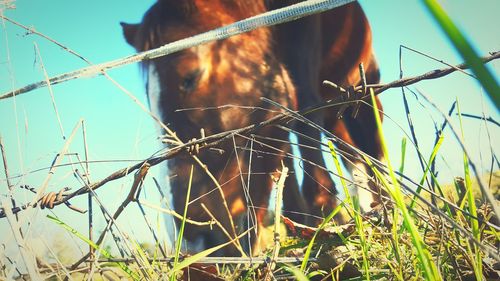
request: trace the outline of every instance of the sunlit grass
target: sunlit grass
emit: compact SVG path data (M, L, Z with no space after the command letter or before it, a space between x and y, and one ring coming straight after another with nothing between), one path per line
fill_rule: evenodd
M459 30L455 24L436 0L423 0L423 2L426 7L450 40L454 47L460 54L468 65L469 65L476 76L479 82L485 90L495 105L498 111L500 107L500 89L498 83L495 78L482 62L472 45L463 33Z
M425 280L441 280L442 278L437 269L432 259L432 257L419 233L412 217L409 212L404 200L402 192L389 158L389 154L382 129L382 124L379 111L373 91L372 89L370 92L372 99L372 104L374 108L374 113L382 148L383 154L387 162L387 166L391 180L390 184L381 173L372 165L370 160L365 157L365 160L369 163L378 179L383 185L394 201L397 207L402 213L404 226L411 235L413 244L417 253L417 257L420 263L419 266L423 269Z

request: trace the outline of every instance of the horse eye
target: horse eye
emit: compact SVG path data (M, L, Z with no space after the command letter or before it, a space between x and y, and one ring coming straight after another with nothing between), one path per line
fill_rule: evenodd
M203 71L199 69L196 70L189 73L185 76L184 77L180 86L180 90L187 93L192 92L198 85L201 75Z

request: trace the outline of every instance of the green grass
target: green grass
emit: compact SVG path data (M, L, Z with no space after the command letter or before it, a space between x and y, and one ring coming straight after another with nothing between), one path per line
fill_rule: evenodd
M313 245L319 232L323 230L327 225L341 209L342 205L339 205L326 217L318 228L309 242L305 252L304 254L304 258L302 262L300 267L300 271L305 272L309 261Z
M437 1L433 0L423 0L423 2L426 7L450 40L454 47L460 54L468 65L469 65L476 76L479 82L485 90L498 111L500 107L500 89L498 83L494 77L482 62L471 44L466 37L457 27Z
M493 247L500 239L500 235L496 228L484 223L492 218L492 214L483 204L480 190L471 176L469 161L465 155L461 164L463 168L464 188L456 191L453 185L440 182L430 170L430 165L441 153L442 140L446 137L443 133L431 151L426 164L415 186L422 185L425 178L433 180L438 191L435 196L438 210L432 209L416 197L408 195L398 181L401 177L397 176L388 160L388 175L383 175L367 157L365 160L392 201L392 206L380 211L378 215L362 215L357 198L348 194L348 183L341 169L340 158L332 143L328 143L340 182L339 186L346 194L345 200L330 213L308 238L300 237L286 237L278 257L293 256L296 251L304 259L297 265L278 263L274 274L302 280L325 278L329 280L453 280L462 277L477 279L494 278L490 270L493 258L486 259L487 253L477 245L477 240L482 246ZM171 264L159 260L159 241L149 246L130 240L126 241L133 251L131 262L101 262L98 267L113 270L115 275L134 280L148 280L163 279L178 280L187 268L235 241L230 241L182 259L182 239L185 233L185 223L189 223L187 219L188 203L192 188L193 169L190 172L186 202ZM234 265L207 266L223 279L242 280L255 280L261 277L262 266L242 263ZM75 237L94 248L102 257L111 259L118 256L108 246L96 244L64 222L55 217L48 218L70 232ZM376 108L374 113L379 125L379 132L386 160L388 152ZM500 172L492 173L491 186L497 190L492 193L498 196ZM343 212L347 214L349 221L344 225L338 225L334 218ZM444 216L451 218L471 236L467 236L444 220ZM406 159L403 155L397 171L403 174ZM445 198L450 202L464 211L456 211L440 198ZM418 191L425 200L429 196L425 187ZM401 150L404 156L407 143L403 138ZM461 123L461 138L468 137ZM88 278L84 275L71 275L75 278ZM236 239L243 237L248 230L239 235ZM475 217L484 218L480 222ZM100 278L96 272L96 280ZM114 271L121 271L121 275Z
M403 219L403 223L406 229L410 234L412 238L412 242L415 248L419 262L419 266L423 272L426 280L443 280L437 269L428 250L423 242L421 235L420 235L412 217L409 212L404 200L399 183L397 180L396 175L389 159L389 155L382 129L382 124L379 112L373 91L372 89L370 92L372 99L372 104L374 109L374 113L384 157L386 159L390 177L392 182L390 184L381 173L373 166L368 158L365 158L366 162L369 163L378 179L380 180L394 201L397 207L402 213Z
M365 276L366 280L370 280L369 268L370 268L368 257L368 251L367 247L368 247L365 235L363 220L361 216L361 211L358 198L356 197L351 197L350 193L347 186L341 167L339 158L335 150L335 148L332 142L328 140L328 145L335 164L336 169L339 176L344 193L346 197L345 204L338 205L355 210L353 215L357 231L361 244L363 264L363 268L365 272Z
M438 140L431 153L431 155L427 164L425 168L423 176L422 176L416 191L419 195L421 191L421 187L424 183L430 170L431 165L434 161L440 147L444 139L444 138L443 134L440 134ZM416 201L416 196L415 196L412 201L412 202L409 207L411 209L413 208Z
M473 195L471 178L469 164L469 160L464 152L463 159L464 173L466 192L467 203L469 212L473 217L477 217L477 207L475 201L474 195ZM467 248L470 255L475 256L473 266L474 272L477 280L481 280L483 275L482 260L481 253L477 246L473 244L473 251L476 255L472 255L470 243L467 243ZM474 239L480 242L481 236L479 229L479 224L478 220L474 218L470 218L470 222ZM457 99L457 109L459 116L461 136L464 141L464 132L461 115L460 106Z
M52 221L71 233L71 234L80 239L87 244L93 248L101 253L104 257L112 259L113 255L106 249L99 246L89 239L87 237L56 217L55 216L47 215L47 217ZM124 263L120 262L116 263L112 263L119 266L128 276L134 280L140 280L140 275Z
M175 251L173 268L170 276L170 280L173 281L176 279L176 271L183 267L178 266L179 262L179 258L181 253L182 240L184 236L184 232L187 216L187 212L189 204L190 194L192 185L193 171L193 166L191 166L188 185L184 210L183 217L179 231L177 240L175 244Z

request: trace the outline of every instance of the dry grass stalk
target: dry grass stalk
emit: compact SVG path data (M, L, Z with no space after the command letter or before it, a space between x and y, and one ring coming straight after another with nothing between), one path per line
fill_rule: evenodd
M37 44L36 45L36 41L34 44L36 53L40 62L40 67L43 73L45 81L46 81L48 90L50 95L52 104L54 109L61 134L63 139L66 139L63 126L61 120L58 109L55 99L53 90L51 84L49 80L49 77L45 68L41 54Z
M211 220L212 221L217 225L230 240L243 257L247 257L247 256L243 249L239 240L240 239L233 239L226 229L224 227L213 215L210 211L205 205L206 204L201 203L201 205L204 211L210 216Z
M31 249L27 243L21 232L21 226L20 222L16 219L14 215L11 211L11 205L8 199L5 198L1 200L1 204L5 211L6 215L8 221L17 246L20 252L27 271L32 281L33 280L42 280L36 267L36 258Z
M282 168L280 172L279 170L280 175L276 182L276 194L275 203L274 226L274 245L269 264L268 262L265 271L264 280L273 280L273 272L276 267L276 261L279 255L280 250L281 246L280 241L280 237L281 213L283 197L283 192L285 181L288 176L288 168L282 162Z

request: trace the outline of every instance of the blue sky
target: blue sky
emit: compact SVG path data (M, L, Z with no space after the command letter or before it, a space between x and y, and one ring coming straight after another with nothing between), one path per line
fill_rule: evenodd
M54 86L53 91L66 136L81 118L85 119L91 160L121 160L113 162L91 164L91 177L94 181L130 164L129 160L144 159L158 150L157 133L152 120L128 97L103 77L96 77L77 80ZM123 40L119 21L138 22L153 1L139 1L97 0L81 1L55 0L37 1L15 0L16 9L4 11L5 16L33 28L78 52L93 63L101 63L131 54L134 50ZM31 173L35 169L48 167L64 143L47 87L15 98L0 101L0 133L4 139L11 175L27 174L12 181L15 185L27 184L37 187L46 176L47 170ZM367 1L361 2L372 24L374 44L384 83L399 78L399 45L403 44L452 64L463 62L418 1ZM86 66L84 62L42 38L32 35L26 35L25 31L7 22L3 22L0 28L0 93L43 79L41 60L50 77ZM474 43L480 55L500 49L500 38L494 26L500 26L500 2L493 0L481 1L440 1L452 18ZM458 96L462 112L480 115L483 111L498 121L498 111L492 107L475 81L462 74L454 74L437 81L427 81L411 87L427 94L442 109L446 111ZM385 92L381 97L386 113L395 122L386 119L384 129L391 153L391 160L396 167L400 164L400 143L404 134L396 123L408 132L400 89ZM423 154L430 155L434 138L433 120L440 124L443 119L424 101L409 94L413 117ZM464 118L466 144L483 172L488 170L490 148L484 123ZM437 157L442 182L450 182L453 176L462 176L461 151L450 131L446 131L442 153ZM109 72L110 76L134 94L141 102L146 103L142 78L138 65L129 65ZM414 53L404 51L404 75L416 75L444 66ZM99 193L112 210L122 202L132 181L129 177L104 187ZM81 186L72 175L70 168L60 168L50 183L49 190L57 190L65 185L76 189ZM150 238L135 223L140 220L138 209L133 207L123 224L144 241ZM67 221L74 222L83 232L86 216L67 211L62 207L53 211ZM408 146L407 174L417 179L421 173L412 148ZM83 156L82 135L80 131L71 146L71 151ZM494 145L500 134L499 127L489 126L493 151L499 152L499 145ZM155 203L157 199L154 187L150 181L146 188L147 199ZM497 78L500 68L499 61L490 64ZM18 191L15 196L24 201L32 195ZM86 198L72 200L75 205L85 207ZM7 190L2 169L0 180L1 190ZM0 233L5 233L6 224L0 220ZM458 127L458 119L454 116L454 125ZM35 43L41 54L35 53ZM159 175L156 167L151 173Z

